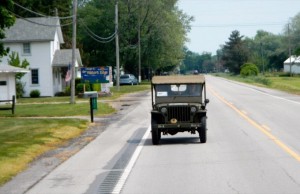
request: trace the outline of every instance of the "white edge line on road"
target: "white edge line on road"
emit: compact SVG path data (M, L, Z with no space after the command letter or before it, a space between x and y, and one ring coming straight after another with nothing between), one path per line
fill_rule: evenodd
M264 92L258 90L253 88L249 88L259 93L261 93L268 96L282 100L293 103L300 105L300 102L295 101L281 97L277 96Z
M131 158L129 162L124 170L122 175L115 186L112 193L115 194L119 194L121 191L130 173L133 168L134 165L137 160L144 145L146 140L149 135L151 130L151 126L149 126L143 137L141 141L137 147Z

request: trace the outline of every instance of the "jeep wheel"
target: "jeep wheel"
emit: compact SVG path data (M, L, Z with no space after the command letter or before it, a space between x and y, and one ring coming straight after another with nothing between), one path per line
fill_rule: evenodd
M158 128L153 127L153 123L154 124L158 123L154 120L152 120L152 126L151 126L152 128L151 133L152 137L152 141L153 145L158 145L159 143L160 137L160 133Z
M201 120L201 126L198 132L199 132L200 142L202 143L206 143L207 139L207 134L206 121L206 117L202 117Z

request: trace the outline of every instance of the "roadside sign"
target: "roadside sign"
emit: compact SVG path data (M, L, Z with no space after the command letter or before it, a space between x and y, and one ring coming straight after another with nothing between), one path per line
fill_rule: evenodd
M107 67L87 67L81 68L81 77L83 81L83 82L88 83L109 83L110 79L110 76L109 67L105 66Z

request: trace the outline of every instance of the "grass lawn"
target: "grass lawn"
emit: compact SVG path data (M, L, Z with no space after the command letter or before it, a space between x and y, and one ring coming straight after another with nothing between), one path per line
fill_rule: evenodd
M12 116L11 111L0 111L0 116L5 117L57 117L80 116L89 116L90 114L90 106L89 101L85 101L87 102L82 102L74 104L66 103L68 102L60 103L53 103L31 104L28 103L24 104L18 104L16 105L15 114L13 115ZM98 102L98 109L94 113L95 116L99 116L111 114L115 112L115 110L110 106L106 103L104 103ZM1 124L0 127L1 129Z
M269 76L261 76L263 75L252 77L247 77L235 76L227 74L216 74L216 76L218 76L233 80L251 84L268 88L275 89L287 92L292 94L296 94L300 95L300 77L287 77L273 76L267 75Z
M46 151L53 149L64 143L68 140L78 136L87 129L89 123L87 120L73 119L50 119L6 118L0 118L0 184L1 185L26 168L30 162Z
M291 93L300 95L300 77L268 77L268 78L271 82L271 88L272 88L284 91Z
M76 104L70 104L70 97L42 97L40 98L25 98L17 99L16 109L14 115L11 114L11 110L0 111L0 185L2 185L27 167L29 163L47 151L56 148L71 139L79 136L83 131L87 130L90 123L89 120L74 119L69 117L76 116L89 116L89 99L76 98ZM124 94L142 91L151 89L149 83L148 85L126 86L121 86L119 91L114 86L111 90L113 95L109 97L104 97L98 98L98 110L95 111L94 116L100 116L114 113L115 111L110 105L101 101L102 100L112 100L118 98ZM61 118L53 118L55 117L63 117Z
M116 86L115 86L111 88L112 96L102 97L98 98L98 100L111 100L116 99L125 94L130 93L148 90L150 90L150 85L148 84L140 84L142 85L127 86L129 85L121 86L120 85L120 90L118 91ZM63 96L65 97L51 97L31 98L25 98L17 99L18 104L31 103L40 103L59 102L63 102L67 103L70 102L70 98L69 96L67 97ZM90 100L88 99L75 97L75 101L78 102L87 102Z

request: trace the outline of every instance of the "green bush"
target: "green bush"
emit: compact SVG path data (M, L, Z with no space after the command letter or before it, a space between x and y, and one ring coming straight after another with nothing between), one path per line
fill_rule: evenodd
M83 93L84 83L80 83L76 85L76 94L81 93ZM90 84L85 84L85 91L91 91L91 89Z
M66 86L65 91L64 92L66 96L70 96L71 94L71 87L70 86Z
M272 84L272 81L270 79L263 77L257 76L259 77L255 77L254 80L257 84L258 83L268 86Z
M249 76L257 76L259 72L258 68L255 64L249 63L245 63L245 64L241 66L241 68L240 75L244 77Z
M36 98L40 97L40 91L38 90L32 90L30 93L30 97L32 98Z
M26 85L22 82L18 80L16 80L16 97L19 98L23 97L23 96L25 92L24 88L25 86Z
M55 96L59 97L66 96L71 96L69 95L68 95L64 92L58 92L54 94L56 95Z

